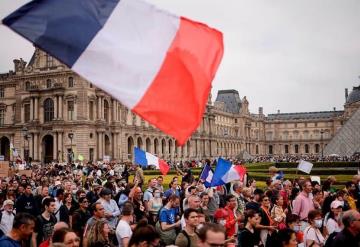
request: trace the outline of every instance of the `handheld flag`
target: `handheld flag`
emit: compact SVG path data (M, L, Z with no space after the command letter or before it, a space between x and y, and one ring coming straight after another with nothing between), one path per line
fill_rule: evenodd
M222 33L204 24L171 14L143 1L137 0L67 0L55 1L33 0L2 20L3 24L7 26L65 64L74 71L121 102L127 107L147 121L166 133L176 138L180 145L184 144L188 138L201 122L213 80L223 55L223 42Z
M203 181L204 185L206 188L211 187L211 183L213 176L214 173L213 172L211 168L208 164L205 164L205 165L199 177L199 179Z
M213 177L211 184L211 187L222 185L230 182L235 180L239 180L242 181L246 173L246 169L244 166L238 165L234 165L229 161L219 158L218 161Z
M298 165L297 169L305 173L309 174L311 172L313 165L312 163L302 160L301 159Z
M148 165L152 165L159 169L162 174L165 175L167 174L170 169L169 165L164 161L165 160L160 159L152 154L144 151L139 148L135 147L134 149L135 163L140 165L144 167L147 167Z

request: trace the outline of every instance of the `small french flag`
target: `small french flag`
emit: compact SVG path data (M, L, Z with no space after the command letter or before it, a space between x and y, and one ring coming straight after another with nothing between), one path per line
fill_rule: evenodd
M162 174L165 175L167 174L170 169L170 167L164 160L160 159L154 155L150 153L144 151L139 148L135 147L134 149L135 163L141 165L142 167L146 167L150 165L154 166L158 169L159 169Z
M230 182L237 180L243 181L244 177L246 173L246 169L244 166L240 165L234 165L229 161L219 158L217 164L214 174L212 178L211 187L223 185Z
M211 88L211 83L214 78L223 55L223 40L222 33L204 24L181 17L159 9L152 5L140 0L33 0L2 20L3 24L7 26L65 64L75 72L112 96L141 117L161 130L177 139L179 145L183 145L189 137L197 128L201 122Z

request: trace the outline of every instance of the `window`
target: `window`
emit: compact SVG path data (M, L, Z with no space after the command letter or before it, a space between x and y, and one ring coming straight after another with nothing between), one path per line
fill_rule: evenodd
M4 87L0 87L0 98L4 98L5 96L5 88Z
M74 120L74 101L68 101L68 120L70 121Z
M46 84L46 88L51 88L52 84L52 83L51 79L47 79Z
M74 82L73 77L69 77L68 80L68 87L70 88L74 87Z
M320 145L319 144L315 144L315 152L318 153L319 153L320 147Z
M49 98L44 101L44 122L48 122L53 120L54 116L54 103L52 99Z
M309 153L309 145L307 144L305 144L305 153Z
M269 154L272 154L273 153L272 146L273 145L269 145Z
M94 103L95 102L91 101L89 103L89 120L94 120L94 116L93 112L94 108Z
M94 160L94 150L95 149L91 148L89 150L89 160L92 161Z
M256 147L256 154L259 154L259 148L257 144Z
M5 115L5 109L0 109L0 126L3 126L4 125Z
M31 89L31 84L28 80L25 84L25 90L27 90L27 91Z
M288 154L289 152L289 146L287 145L284 146L285 150L285 154Z
M54 58L52 56L48 55L47 56L47 61L46 59L47 65L47 67L53 67L54 65Z
M295 148L295 152L296 154L299 153L299 147L296 143Z
M109 105L107 100L104 100L104 118L106 122L109 122Z
M30 120L30 104L25 104L24 107L24 120L25 122L29 122Z
M92 88L93 88L93 87L92 83L89 83L89 87Z

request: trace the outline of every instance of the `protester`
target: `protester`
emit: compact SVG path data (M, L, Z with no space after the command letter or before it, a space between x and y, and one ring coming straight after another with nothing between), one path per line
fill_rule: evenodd
M334 247L358 247L360 242L360 214L358 211L354 210L350 210L346 212L345 212L343 216L342 220L344 227L344 228L340 233L336 235L331 246Z
M87 198L80 198L79 201L79 209L75 210L72 216L72 228L75 232L81 239L81 241L84 234L85 226L84 222L87 222L88 220L91 216L89 211L88 208L89 203Z
M123 208L121 216L121 220L119 222L116 229L116 234L117 240L119 244L119 247L128 247L128 244L132 234L132 230L130 225L134 220L134 218L133 213L134 213L132 204L130 203L126 203Z
M54 232L52 238L52 245L56 244L57 243L62 243L67 247L79 247L80 245L80 238L77 236L75 232L68 228L60 228L62 229L54 230Z
M158 246L160 242L160 237L158 233L153 226L147 224L145 220L141 220L138 224L133 233L129 242L129 247L145 247Z
M177 236L175 243L176 246L181 247L188 247L186 246L196 247L198 242L198 235L196 234L196 230L199 223L198 218L198 212L196 209L190 208L184 211L184 217L186 222L186 226L185 227Z
M305 228L304 233L304 241L305 247L322 247L325 243L325 239L323 235L320 230L322 227L323 220L321 215L321 211L317 210L311 210L309 213L307 218L309 223L309 226Z
M252 209L250 209L246 211L245 215L245 219L246 223L245 227L238 236L238 238L239 246L244 247L252 247L259 246L261 241L259 237L259 235L255 227L260 223L260 219L259 213Z
M199 239L198 244L199 247L207 247L224 246L225 242L225 238L226 234L225 233L225 229L222 225L211 223L206 223L200 230L198 234Z
M104 220L99 220L95 222L95 224L91 227L88 235L87 236L87 246L90 247L113 247L113 245L110 241L109 234L111 230L107 220L102 219Z
M0 237L4 235L7 235L11 230L12 229L15 216L14 209L14 202L11 200L5 200L3 204L3 208L0 212Z

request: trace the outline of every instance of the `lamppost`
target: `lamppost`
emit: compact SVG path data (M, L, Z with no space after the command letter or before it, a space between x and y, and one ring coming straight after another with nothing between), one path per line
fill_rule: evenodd
M29 136L30 138L27 127L25 125L22 129L22 132L27 145L25 147L25 141L24 144L24 158L27 164L29 161Z
M73 156L72 141L72 140L74 136L73 132L70 132L68 135L69 140L70 138L71 145L70 150L71 148L70 153L70 158L69 156L70 160L70 165L72 162Z
M323 142L323 137L324 131L322 128L320 132L321 136L321 159L323 162L323 145L324 147Z

